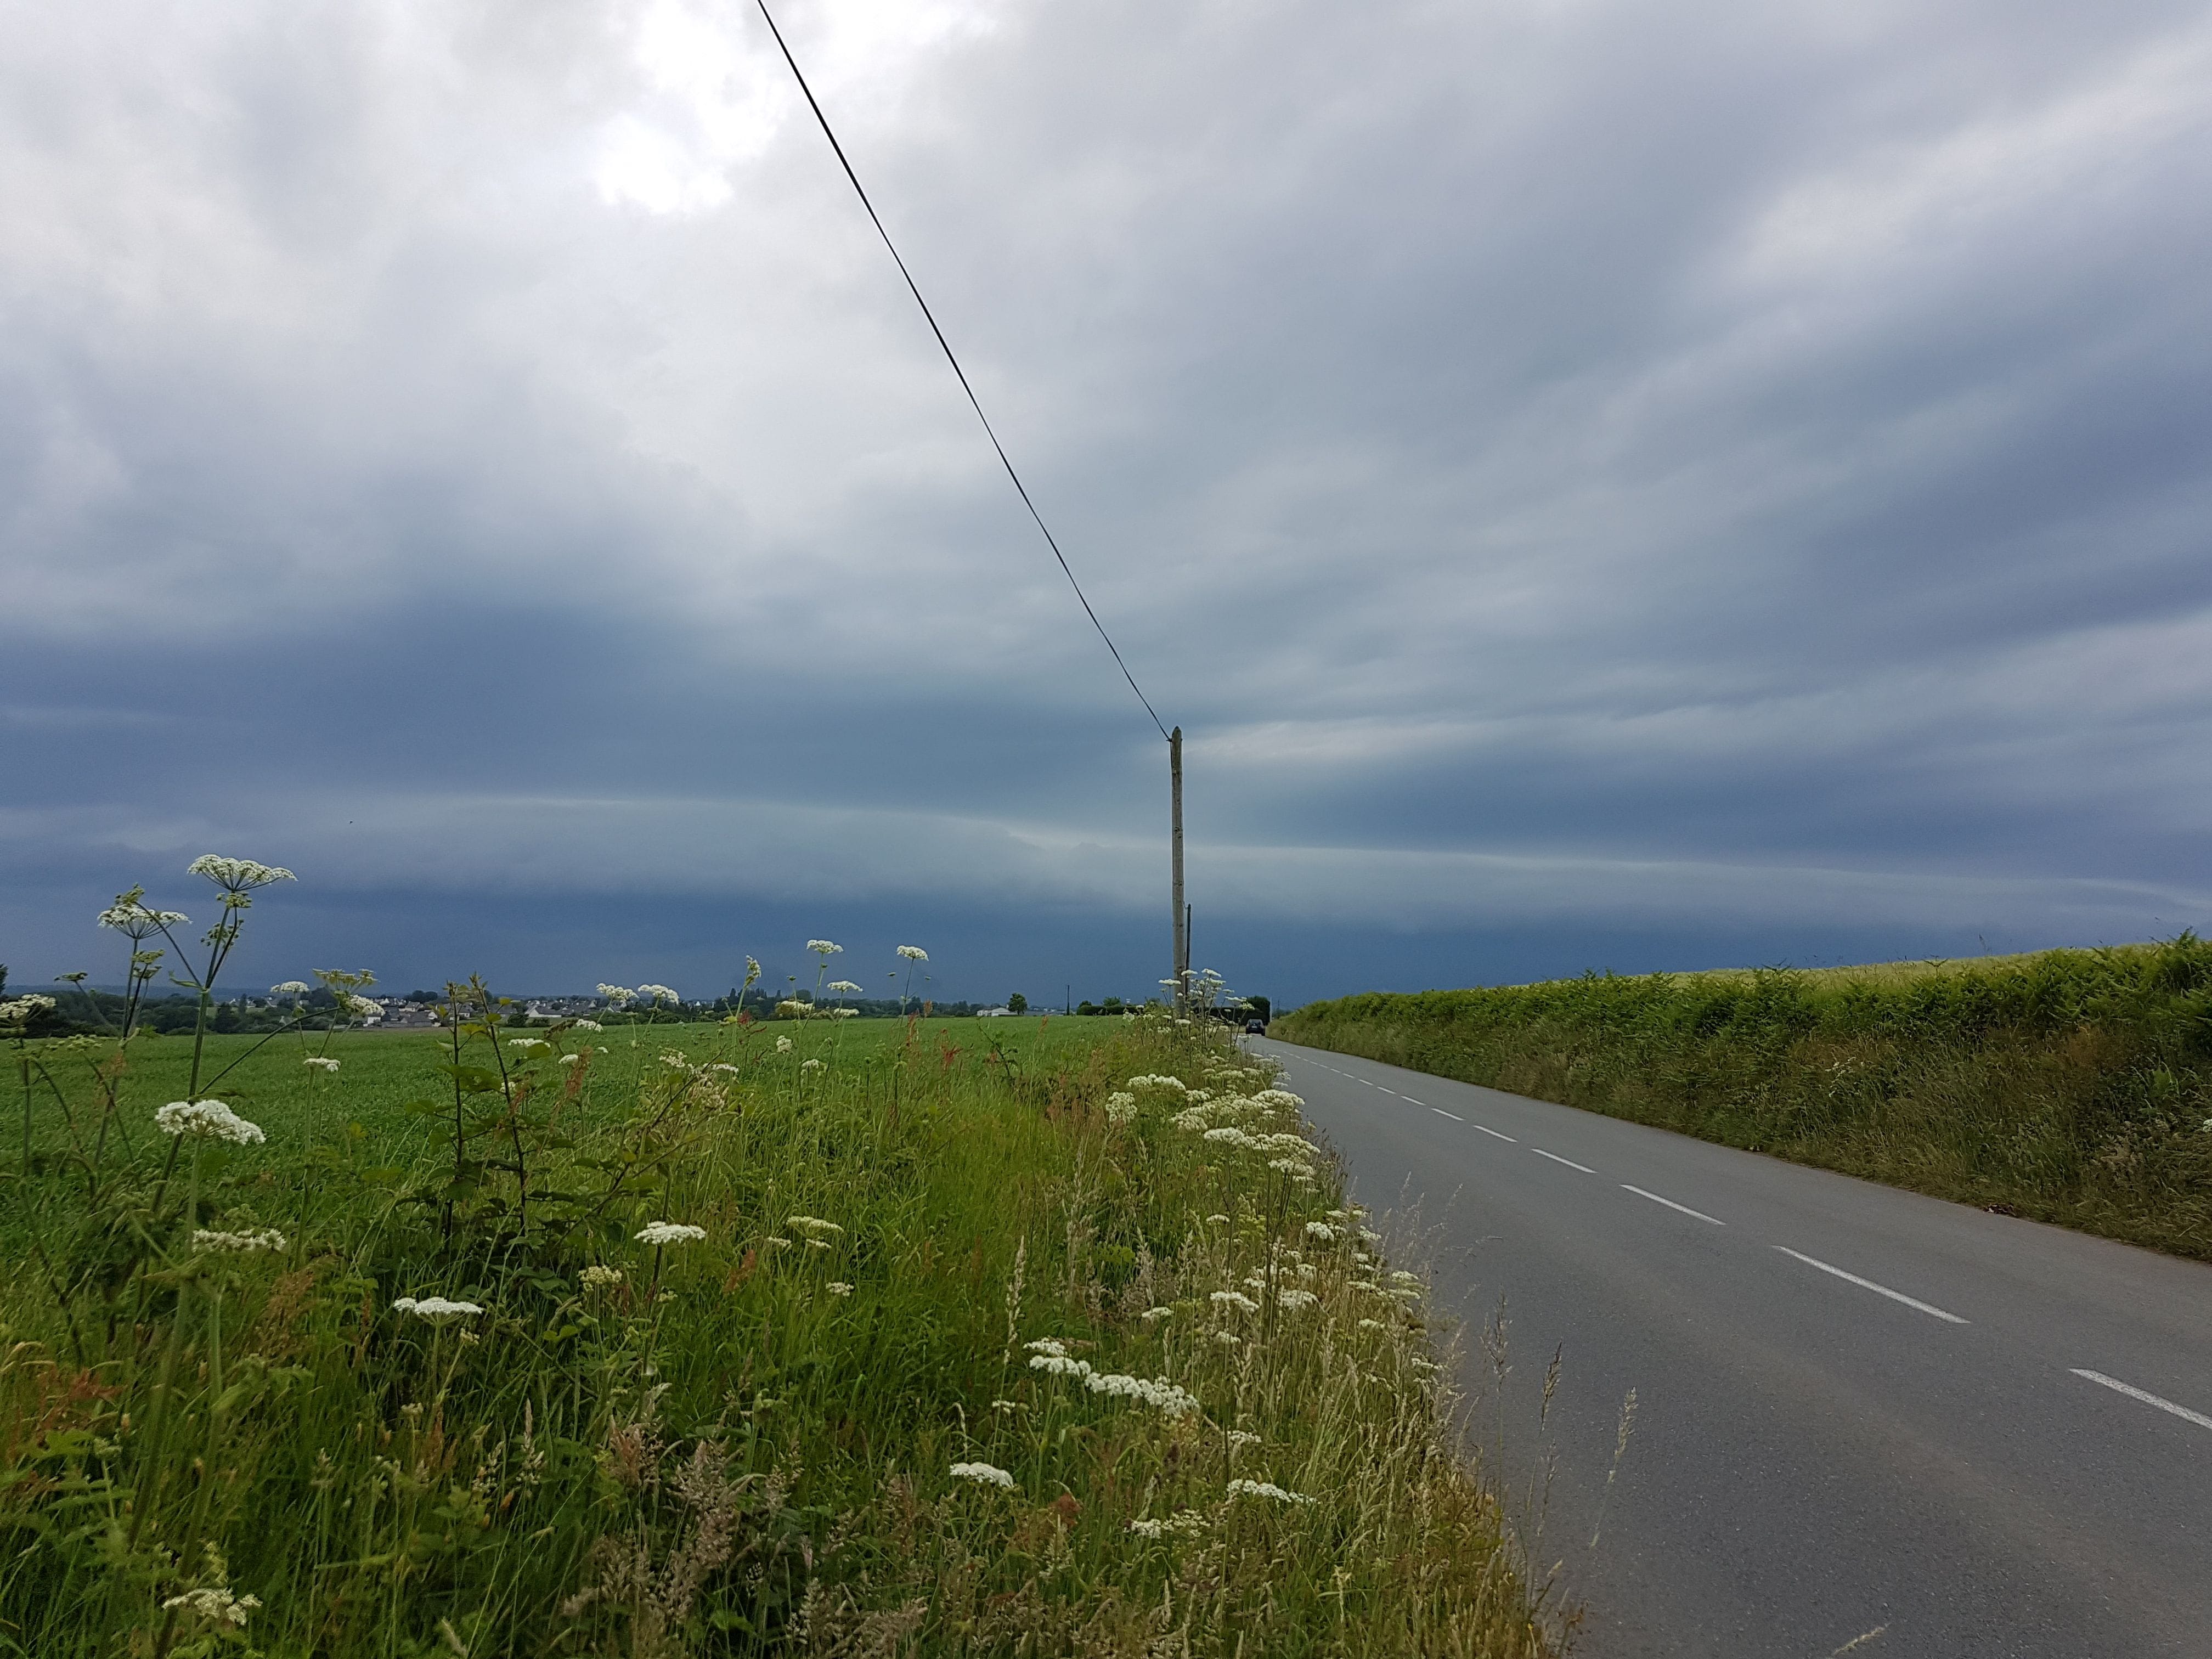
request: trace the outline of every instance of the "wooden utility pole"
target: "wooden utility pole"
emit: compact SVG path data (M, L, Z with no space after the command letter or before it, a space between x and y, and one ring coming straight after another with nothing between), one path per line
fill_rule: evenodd
M1188 987L1188 915L1184 898L1182 739L1179 725L1170 733L1169 742L1171 789L1171 896L1173 927L1174 1008L1178 1014L1186 1012Z

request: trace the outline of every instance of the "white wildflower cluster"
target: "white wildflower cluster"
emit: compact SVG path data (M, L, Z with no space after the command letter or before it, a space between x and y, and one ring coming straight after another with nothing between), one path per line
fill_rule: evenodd
M476 1303L434 1296L423 1298L398 1297L390 1304L394 1311L410 1315L434 1324L441 1324L462 1318L480 1316L485 1310Z
M985 1462L971 1462L952 1463L948 1473L953 1478L1011 1491L1016 1484L1012 1474L1007 1471Z
M1263 1437L1255 1432L1240 1430L1232 1430L1228 1432L1225 1437L1230 1451L1232 1455L1248 1446L1259 1444Z
M822 939L810 939L806 945L806 950L827 958L830 955L842 953L843 947L831 941Z
M1242 1497L1257 1498L1277 1503L1295 1505L1310 1504L1316 1501L1312 1498L1292 1492L1272 1483L1240 1478L1229 1482L1225 1495L1231 1499Z
M21 998L0 1002L0 1023L13 1024L25 1023L35 1013L53 1009L57 1005L53 997L33 993Z
M705 1228L691 1224L663 1221L650 1222L635 1235L636 1241L658 1248L704 1240L708 1236Z
M385 1012L382 1006L369 999L356 994L347 994L342 1000L348 1012L355 1018L362 1019L380 1018Z
M607 1289L623 1282L626 1275L621 1267L601 1264L593 1264L584 1267L580 1275L580 1280L584 1289Z
M828 990L843 994L858 994L862 988L857 983L846 980L829 982Z
M1280 1289L1277 1295L1278 1304L1283 1309L1291 1310L1301 1310L1318 1305L1320 1298L1316 1292L1296 1286Z
M576 1030L590 1032L604 1032L605 1027L601 1023L585 1018L580 1018L572 1022L572 1028Z
M244 1628L251 1612L262 1605L252 1595L236 1598L227 1587L218 1586L195 1589L164 1600L161 1604L163 1611L180 1610L214 1624L228 1626L234 1629Z
M651 1004L674 1006L679 1005L681 1001L680 994L672 988L665 985L642 982L636 989L636 997Z
M311 994L311 988L302 981L290 980L270 987L271 996L283 997L302 997Z
M922 947L908 945L897 947L896 955L913 962L925 963L929 960L928 953Z
M1128 1531L1142 1539L1157 1540L1170 1536L1194 1534L1205 1531L1210 1523L1202 1511L1184 1510L1170 1516L1158 1519L1142 1518L1128 1522Z
M826 1062L819 1059L811 1058L802 1062L800 1069L803 1073L816 1073L826 1070Z
M1187 1094L1189 1091L1182 1079L1165 1074L1139 1074L1128 1079L1127 1086L1134 1091L1151 1089L1163 1090L1178 1094Z
M272 1228L249 1231L229 1231L198 1228L191 1235L191 1243L195 1251L246 1253L274 1252L283 1251L288 1246L288 1241L282 1232Z
M1268 1089L1251 1097L1256 1103L1276 1111L1288 1111L1301 1109L1305 1103L1300 1096L1279 1089Z
M1152 1324L1171 1318L1176 1311L1171 1306L1155 1306L1146 1310L1139 1316L1145 1323Z
M845 1230L840 1224L809 1215L793 1215L787 1218L786 1224L787 1228L811 1239L826 1239L842 1235Z
M1248 1313L1259 1312L1259 1304L1240 1291L1233 1290L1223 1290L1212 1292L1209 1299L1215 1306Z
M157 1109L155 1115L155 1127L169 1135L225 1140L240 1145L260 1144L267 1139L259 1127L238 1116L226 1103L213 1099L193 1102L173 1102Z
M793 1040L789 1036L780 1036L775 1038L775 1053L783 1054L791 1052L793 1047Z
M597 987L598 994L612 1006L618 1009L636 1000L638 994L635 990L611 984L602 983Z
M310 1056L301 1061L304 1066L333 1073L340 1069L340 1061L335 1058L325 1056Z
M1030 1353L1030 1368L1050 1374L1077 1378L1089 1391L1114 1397L1133 1399L1156 1408L1170 1418L1179 1418L1198 1411L1200 1404L1194 1396L1165 1379L1145 1379L1125 1374L1097 1372L1088 1362L1070 1357L1060 1339L1046 1338L1024 1345Z
M703 1069L734 1077L740 1074L740 1067L726 1062L714 1062Z
M155 909L125 896L113 906L98 914L97 925L118 931L134 939L143 939L154 933L187 923L190 918L184 913Z
M243 894L276 882L297 879L289 869L263 865L256 861L205 854L193 860L187 867L187 873L206 877L228 894Z
M851 1296L854 1287L849 1283L840 1281L830 1281L824 1287L830 1295L842 1297Z
M688 1073L693 1070L693 1064L688 1057L679 1052L670 1050L661 1052L658 1058L659 1063Z
M1316 1220L1305 1222L1304 1231L1307 1237L1324 1243L1334 1243L1340 1236L1337 1229L1328 1222Z
M1137 1100L1133 1094L1125 1091L1115 1091L1108 1096L1104 1103L1104 1114L1109 1122L1117 1127L1125 1127L1134 1121L1137 1114Z
M510 1048L528 1054L541 1050L550 1049L552 1046L548 1041L538 1037L525 1036L509 1039L507 1045Z
M572 1066L581 1062L585 1057L581 1051L560 1054L556 1060L556 1064L566 1066Z

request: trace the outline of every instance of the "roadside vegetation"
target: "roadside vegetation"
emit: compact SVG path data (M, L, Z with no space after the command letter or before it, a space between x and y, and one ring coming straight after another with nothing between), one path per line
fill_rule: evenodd
M1516 987L1354 996L1308 1006L1275 1022L1281 1038L1571 1105L2199 1259L2212 1260L2212 946L2188 933L2160 945L1872 967L1578 978Z
M1303 1131L1297 1103L1213 1026L1168 1018L526 1025L478 983L450 988L451 1030L13 1039L21 1115L0 1232L17 1270L0 1288L0 1650L29 1656L833 1654L1535 1656L1552 1650L1498 1508L1463 1457L1419 1280L1385 1262L1379 1238Z

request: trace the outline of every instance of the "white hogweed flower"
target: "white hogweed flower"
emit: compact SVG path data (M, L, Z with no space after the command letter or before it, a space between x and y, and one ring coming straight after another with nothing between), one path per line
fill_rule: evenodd
M787 1036L779 1036L775 1040L775 1052L781 1054L791 1052L793 1047L793 1040Z
M580 1281L585 1289L608 1288L623 1282L625 1276L623 1270L619 1267L601 1264L594 1264L584 1267L580 1275Z
M529 1053L538 1050L550 1048L552 1045L545 1040L534 1037L509 1038L507 1045L510 1048Z
M380 1018L385 1011L380 1005L365 997L349 994L343 999L348 1010L354 1017L362 1018Z
M191 1237L194 1250L242 1253L279 1252L288 1248L288 1241L281 1231L270 1228L246 1233L198 1228Z
M1259 1304L1243 1292L1232 1290L1213 1291L1209 1298L1216 1306L1232 1308L1243 1312L1252 1313L1259 1311Z
M222 1139L239 1145L261 1144L267 1139L259 1127L238 1116L226 1103L211 1099L194 1102L173 1102L157 1109L155 1115L155 1127L167 1135Z
M826 1285L825 1288L830 1294L838 1297L849 1297L853 1292L854 1288L851 1284L840 1281L831 1281Z
M819 1059L809 1059L803 1062L800 1069L804 1072L818 1072L826 1070L826 1063Z
M830 982L827 988L830 991L843 994L859 994L862 988L857 983L845 980Z
M301 997L310 994L312 988L303 981L290 980L270 987L271 996Z
M404 1297L396 1298L390 1305L394 1311L410 1315L434 1324L442 1324L461 1318L480 1316L485 1310L480 1304L434 1296L423 1298Z
M985 1462L957 1462L951 1465L949 1472L951 1477L1011 1491L1015 1487L1014 1479L1009 1472Z
M810 939L806 945L806 949L826 958L832 954L842 953L843 947L833 942L823 939Z
M1325 1243L1334 1242L1339 1236L1337 1229L1324 1222L1317 1221L1308 1221L1304 1225L1304 1231L1307 1237Z
M341 1062L335 1058L325 1056L312 1056L305 1059L302 1063L305 1066L334 1073L340 1068Z
M896 954L901 957L915 962L926 962L929 960L928 953L921 947L911 945L896 947Z
M207 878L227 893L243 894L276 882L297 879L289 869L263 865L254 860L227 858L208 854L193 860L187 867L187 872Z
M679 994L668 986L649 983L641 983L635 993L639 998L648 1000L656 1004L678 1005L681 1000Z
M118 904L100 913L96 920L99 926L119 931L134 939L143 939L155 932L187 923L190 918L183 913L155 909L134 901Z
M1109 1095L1104 1103L1104 1114L1109 1122L1118 1127L1124 1127L1133 1121L1137 1113L1136 1097L1126 1091L1116 1091Z
M793 1215L787 1218L787 1226L795 1231L812 1237L842 1235L845 1230L841 1224L822 1218L806 1215Z
M194 1589L164 1600L161 1605L164 1611L181 1609L214 1624L228 1625L234 1629L244 1628L251 1612L262 1605L255 1596L235 1597L225 1586Z
M598 994L613 1006L619 1008L636 1000L639 994L635 990L602 982L597 987Z
M1255 1497L1285 1504L1301 1505L1310 1504L1315 1501L1312 1498L1291 1492L1272 1483L1243 1479L1231 1480L1226 1490L1226 1496L1231 1499L1242 1497Z
M572 1022L572 1028L580 1031L600 1032L605 1029L602 1024L588 1019L580 1018Z
M663 1221L658 1221L648 1224L635 1235L636 1241L658 1248L678 1243L702 1241L707 1237L706 1229L696 1225Z

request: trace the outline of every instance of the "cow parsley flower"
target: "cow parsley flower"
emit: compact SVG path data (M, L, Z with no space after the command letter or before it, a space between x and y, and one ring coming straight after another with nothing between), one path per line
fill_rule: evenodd
M127 897L98 915L97 925L119 931L135 939L143 939L154 933L187 923L190 918L182 912L157 910Z
M480 1304L434 1296L423 1298L398 1297L390 1304L394 1311L410 1315L434 1324L443 1324L457 1319L481 1315L485 1310Z
M623 1283L626 1276L621 1267L601 1264L592 1264L583 1268L580 1275L580 1282L585 1289L605 1289Z
M832 954L842 953L843 947L833 942L823 939L813 939L807 941L806 949L826 958Z
M779 1036L775 1040L775 1053L781 1054L791 1052L793 1047L793 1040L787 1036Z
M1307 1237L1325 1243L1334 1242L1339 1236L1337 1229L1327 1223L1319 1221L1309 1221L1304 1225L1304 1232Z
M1017 1484L1010 1473L990 1464L977 1462L957 1462L951 1465L949 1472L951 1477L1011 1491Z
M194 1102L173 1102L157 1109L155 1115L155 1127L167 1135L222 1139L241 1146L264 1143L266 1137L259 1127L236 1115L226 1103L211 1099Z
M1234 1289L1212 1291L1209 1300L1217 1306L1234 1309L1247 1314L1259 1311L1259 1304L1248 1296Z
M842 994L859 994L862 988L857 983L845 980L830 982L827 988L830 991Z
M725 1062L717 1062L708 1066L705 1069L734 1077L741 1074L738 1066Z
M255 1596L235 1597L227 1587L217 1586L194 1589L164 1600L161 1605L164 1611L182 1609L212 1624L227 1625L234 1630L245 1627L251 1612L262 1605Z
M242 1232L198 1229L191 1234L191 1245L196 1251L250 1253L283 1251L289 1245L283 1233L274 1229Z
M1109 1396L1135 1400L1153 1407L1170 1418L1179 1418L1198 1411L1199 1401L1185 1390L1164 1378L1146 1379L1126 1374L1097 1372L1088 1362L1066 1356L1064 1345L1058 1339L1044 1339L1025 1345L1031 1353L1029 1368L1053 1375L1076 1377L1088 1390Z
M929 958L927 952L921 947L911 945L896 947L896 954L901 957L915 962L927 962Z
M1153 1324L1172 1317L1175 1310L1170 1306L1157 1306L1145 1310L1139 1317L1146 1324Z
M636 989L636 996L659 1005L678 1006L681 1003L680 994L672 988L665 985L642 982Z
M1241 1430L1231 1430L1225 1437L1227 1445L1232 1454L1248 1446L1255 1445L1261 1443L1262 1437L1255 1432Z
M1186 1510L1164 1519L1139 1518L1128 1523L1128 1531L1142 1539L1157 1540L1173 1535L1194 1534L1204 1531L1208 1523L1204 1513L1196 1510Z
M325 1056L310 1056L303 1060L302 1063L304 1066L334 1073L340 1068L340 1061L335 1058Z
M708 1237L705 1228L696 1225L664 1221L649 1223L635 1236L638 1242L659 1248L678 1243L702 1241Z
M826 1063L819 1059L808 1059L803 1062L800 1068L802 1072L811 1073L826 1070Z
M526 1036L509 1039L507 1046L511 1048L528 1053L550 1048L552 1045L544 1039Z
M575 1065L582 1061L586 1056L580 1052L563 1054L558 1056L556 1063L563 1066Z
M368 998L350 994L343 999L346 1008L354 1018L367 1019L380 1019L385 1012L381 1005Z
M1297 1310L1313 1307L1318 1304L1320 1298L1316 1292L1298 1287L1289 1287L1278 1291L1278 1305L1286 1310Z
M1225 1495L1231 1499L1243 1497L1258 1498L1281 1504L1297 1505L1310 1504L1315 1501L1312 1498L1291 1492L1272 1483L1238 1478L1229 1482Z
M282 997L303 997L310 994L312 988L303 981L290 980L270 987L271 995Z
M635 990L602 982L597 988L599 994L616 1008L620 1008L636 1000L639 994Z
M1104 1103L1104 1114L1109 1122L1116 1126L1126 1126L1133 1121L1137 1114L1137 1102L1134 1095L1125 1091L1109 1093Z
M572 1022L572 1028L580 1031L602 1032L605 1029L601 1023L585 1018L580 1018Z
M829 1294L838 1297L848 1297L853 1293L854 1286L848 1283L839 1281L831 1281L824 1286Z
M193 860L187 867L187 873L201 875L210 879L228 894L241 895L273 883L297 879L289 869L263 865L251 860L232 859L207 854Z
M810 1236L841 1236L846 1231L841 1224L822 1218L808 1215L793 1215L787 1218L787 1226L795 1231Z

